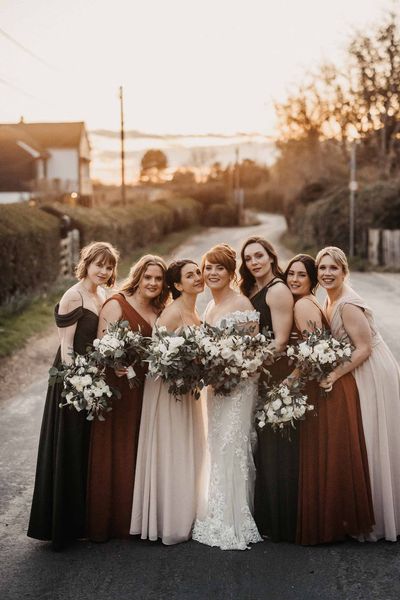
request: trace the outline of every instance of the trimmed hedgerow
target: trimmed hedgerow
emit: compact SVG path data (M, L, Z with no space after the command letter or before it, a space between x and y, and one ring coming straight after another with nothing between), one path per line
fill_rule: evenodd
M44 286L57 278L60 266L59 249L60 229L59 220L52 215L46 214L37 208L24 204L10 204L0 206L0 269L2 282L0 288L0 305L15 296L28 293Z

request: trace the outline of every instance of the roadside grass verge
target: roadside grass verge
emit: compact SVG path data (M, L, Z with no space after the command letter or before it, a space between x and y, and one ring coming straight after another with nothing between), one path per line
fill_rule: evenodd
M0 360L8 356L29 342L29 338L46 330L54 322L53 315L54 307L65 291L69 287L77 280L74 279L59 280L44 293L31 297L22 297L14 300L0 308ZM143 254L155 254L166 257L176 248L187 239L203 230L202 226L195 226L181 231L171 233L155 243L138 249L127 259L121 260L118 272L119 280L127 276L131 265Z

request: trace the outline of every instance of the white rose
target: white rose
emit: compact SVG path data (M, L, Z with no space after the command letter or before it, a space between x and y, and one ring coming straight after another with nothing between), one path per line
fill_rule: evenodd
M282 405L282 401L279 399L277 399L273 401L271 407L272 405L273 410L279 410Z
M291 346L289 346L286 353L288 357L293 356L295 353L295 351L293 347Z
M312 351L306 342L302 342L299 346L299 351L302 357L306 358L310 356L312 352Z
M352 353L352 352L351 348L347 346L348 347L345 347L343 351L345 356L348 357L350 357Z

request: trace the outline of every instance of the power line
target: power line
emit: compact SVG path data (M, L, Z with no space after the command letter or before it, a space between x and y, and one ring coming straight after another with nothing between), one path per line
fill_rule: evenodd
M1 28L0 29L0 34L4 36L4 37L15 45L20 49L42 64L49 68L55 71L55 67L50 64L45 60L35 53L19 42Z
M39 98L33 95L19 87L11 83L4 79L5 78L0 77L0 83L26 96L36 100L39 100Z

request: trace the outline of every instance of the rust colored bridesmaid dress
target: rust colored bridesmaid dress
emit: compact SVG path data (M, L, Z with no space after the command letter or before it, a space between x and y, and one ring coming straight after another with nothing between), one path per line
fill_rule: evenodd
M111 538L128 538L131 518L132 500L142 402L145 370L134 367L141 383L130 389L127 377L117 378L113 372L109 372L108 382L121 391L121 398L113 400L112 411L107 413L105 421L93 421L92 426L88 476L88 518L87 522L89 538L94 541L105 541ZM118 301L122 311L122 319L128 321L133 332L140 328L143 335L150 337L152 332L151 326L128 302L122 293L117 293L110 298Z

